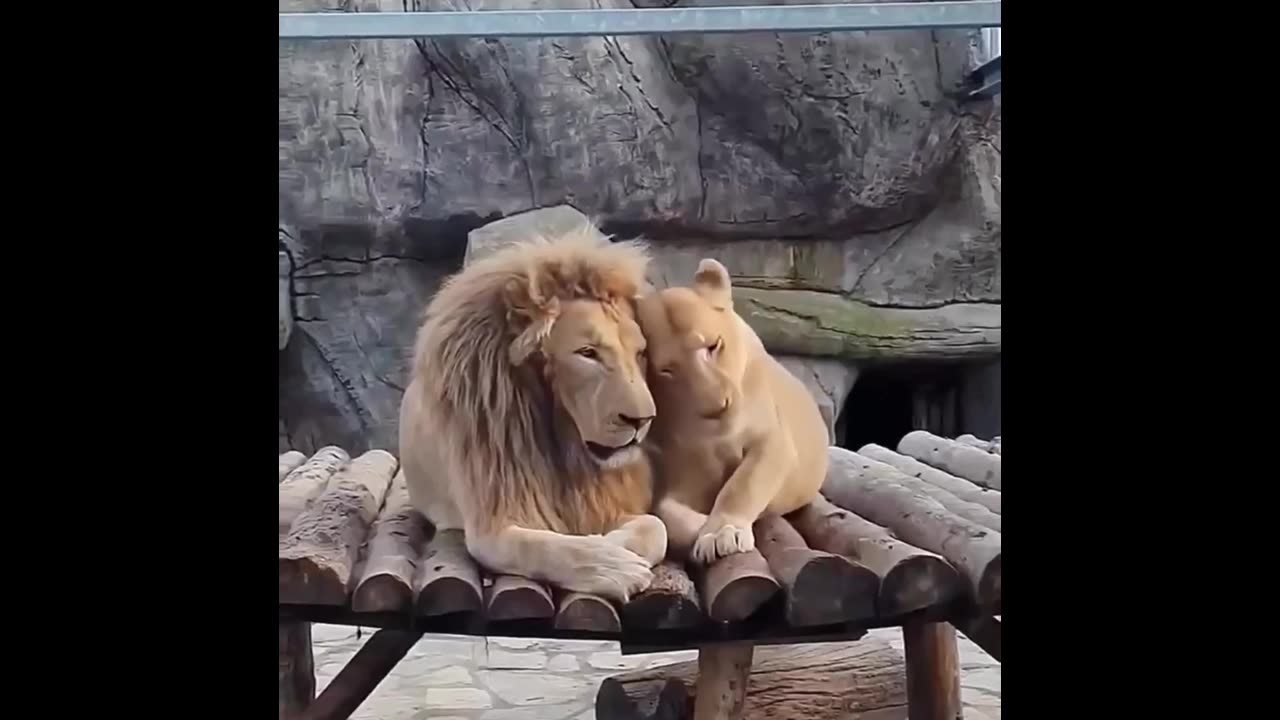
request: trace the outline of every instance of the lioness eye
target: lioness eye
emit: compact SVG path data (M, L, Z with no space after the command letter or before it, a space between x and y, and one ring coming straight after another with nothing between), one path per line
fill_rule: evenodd
M574 352L581 356L593 360L598 359L598 353L593 347L583 347Z
M709 351L713 354L718 352L722 349L723 345L723 338L721 337L716 340L716 341L711 347Z

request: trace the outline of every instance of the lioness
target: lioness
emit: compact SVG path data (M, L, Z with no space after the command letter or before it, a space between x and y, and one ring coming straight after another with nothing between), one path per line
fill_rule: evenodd
M469 553L493 572L521 575L624 602L652 582L652 568L667 552L664 523L648 513L653 497L651 467L642 447L656 410L644 376L645 339L634 319L633 303L642 285L648 257L642 245L597 242L588 226L582 234L515 244L463 268L432 298L417 339L412 378L401 405L400 454L411 500L440 530L463 529Z
M754 549L752 523L764 513L787 514L807 504L816 498L827 469L828 432L815 402L803 384L767 353L761 339L732 308L731 280L726 269L714 259L701 259L692 288L676 287L649 294L638 302L637 316L648 343L650 384L657 402L657 415L650 438L663 490L655 511L667 526L669 551L707 565L723 556Z

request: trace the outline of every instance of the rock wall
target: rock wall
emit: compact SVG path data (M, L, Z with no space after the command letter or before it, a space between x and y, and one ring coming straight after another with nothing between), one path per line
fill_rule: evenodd
M372 445L394 449L399 399L418 314L444 276L461 266L470 232L496 219L536 208L570 204L618 237L645 236L655 244L660 284L687 281L701 256L721 259L750 298L748 313L773 350L825 368L806 382L828 398L833 419L856 374L856 362L996 356L1000 346L1000 114L997 104L958 104L953 93L968 66L976 33L963 31L473 40L285 41L280 42L280 249L287 257L292 326L281 354L281 443L307 450L328 442L359 451ZM469 9L552 7L630 7L626 0L471 0ZM361 12L462 9L463 3L348 1L336 9ZM334 10L333 2L282 0L281 12ZM843 381L822 385L838 367Z

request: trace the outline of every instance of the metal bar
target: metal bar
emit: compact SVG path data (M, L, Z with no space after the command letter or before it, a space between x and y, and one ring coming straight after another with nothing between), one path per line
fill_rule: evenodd
M970 0L964 1L773 6L573 10L518 10L350 13L279 13L279 35L280 39L401 38L430 37L513 37L675 34L679 33L798 32L1000 27L1001 1Z
M998 56L971 71L968 77L968 83L972 89L967 96L972 99L989 98L1001 92L1001 78L1002 58Z

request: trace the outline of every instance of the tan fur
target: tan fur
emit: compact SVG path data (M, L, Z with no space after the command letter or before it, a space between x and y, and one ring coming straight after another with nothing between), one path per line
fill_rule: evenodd
M763 514L787 514L815 500L826 473L828 434L816 403L803 384L768 354L757 334L733 311L731 280L721 263L705 258L700 264L692 288L671 288L643 297L638 305L638 319L648 341L650 385L657 401L658 415L649 441L656 459L663 491L655 510L666 526L671 554L708 564L725 555L754 549L752 523Z
M643 285L648 256L640 244L598 242L589 227L579 236L537 239L507 247L470 265L449 280L429 304L416 342L412 378L401 406L400 451L411 499L440 528L463 528L470 553L493 572L525 575L571 590L596 593L622 601L649 584L652 567L666 554L666 536L662 522L648 513L653 493L650 465L640 446L649 429L655 406L644 377L644 338L634 320L634 300Z

